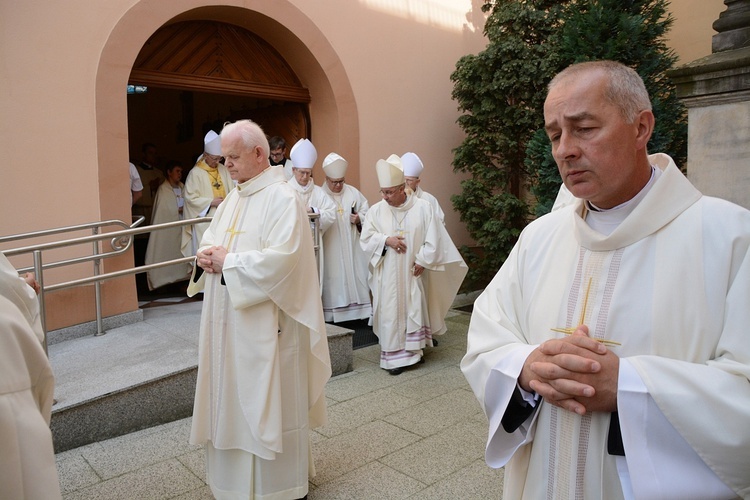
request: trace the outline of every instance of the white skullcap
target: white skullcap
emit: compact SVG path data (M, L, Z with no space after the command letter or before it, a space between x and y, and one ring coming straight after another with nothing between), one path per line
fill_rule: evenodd
M346 171L349 163L342 157L336 153L331 152L323 161L322 167L327 177L334 179L339 179L345 177Z
M404 174L402 168L401 161L398 155L393 154L386 160L379 160L376 164L376 170L380 187L383 188L398 186L405 183Z
M406 152L401 158L402 165L403 167L404 175L410 177L419 177L424 168L423 164L421 160L416 154L411 152Z
M211 155L220 156L221 154L221 144L220 137L217 133L211 130L204 136L204 152L205 152Z
M290 152L290 158L294 167L304 169L312 169L317 159L317 151L313 144L307 139L300 139L292 148Z

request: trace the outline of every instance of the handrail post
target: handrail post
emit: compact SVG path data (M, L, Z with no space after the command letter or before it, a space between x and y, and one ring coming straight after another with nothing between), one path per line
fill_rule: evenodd
M35 278L40 288L40 291L38 295L40 320L43 333L43 342L42 342L45 353L48 357L47 331L46 320L45 293L43 270L43 266L41 250L34 250L33 252L34 270Z
M309 213L308 216L312 232L313 240L314 251L316 259L317 269L320 278L320 234L319 223L320 215L316 213Z
M94 336L99 336L104 335L101 302L101 282L97 280L95 283L95 298L96 316L97 332ZM100 265L101 259L97 257L93 261L94 275L97 276L100 274ZM99 240L93 241L93 255L99 255ZM92 230L94 235L99 234L99 228L95 226Z

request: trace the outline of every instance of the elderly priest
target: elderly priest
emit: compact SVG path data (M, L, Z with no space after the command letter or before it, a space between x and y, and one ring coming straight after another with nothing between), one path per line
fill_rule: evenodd
M310 428L325 424L324 386L331 374L331 369L313 246L307 216L298 196L286 181L282 169L270 167L268 142L260 127L247 119L227 125L221 133L221 149L231 176L238 184L221 204L203 238L197 254L197 265L187 293L205 292L200 331L199 366L190 443L206 445L207 479L215 498L258 498L295 499L307 495L308 477L314 475L309 438Z

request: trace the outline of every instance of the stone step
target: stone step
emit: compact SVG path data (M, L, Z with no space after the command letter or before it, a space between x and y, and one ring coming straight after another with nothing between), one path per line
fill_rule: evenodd
M83 336L69 332L54 332L50 333L49 358L56 378L55 403L52 410L51 426L56 453L186 417L191 415L197 373L199 320L202 301L192 301L142 309L142 320L110 328L104 335L96 336L90 333ZM333 375L352 371L352 331L335 325L327 325Z

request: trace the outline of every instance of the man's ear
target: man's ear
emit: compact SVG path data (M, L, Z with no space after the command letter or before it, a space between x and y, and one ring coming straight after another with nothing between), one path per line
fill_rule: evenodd
M637 131L636 141L637 141L639 148L646 148L654 129L655 123L655 119L652 111L648 110L643 110L638 115L636 119Z

